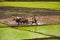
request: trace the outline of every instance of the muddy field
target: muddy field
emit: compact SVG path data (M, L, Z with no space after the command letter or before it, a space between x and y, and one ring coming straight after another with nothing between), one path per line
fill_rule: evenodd
M29 23L28 25L31 25L31 22L29 21L31 21L33 16L36 15L36 17L38 25L49 24L60 24L60 10L54 10L50 9L38 8L33 8L21 7L16 7L4 6L0 6L0 23L9 24L7 25L13 26L17 26L17 23L14 21L12 20L17 16L21 16L19 17L23 16L28 19ZM35 25L34 23L33 25Z
M49 24L60 24L60 16L36 16L37 21L38 25ZM12 16L14 17L9 17L4 19L0 19L0 23L9 24L7 25L13 26L17 26L17 24L13 19L17 16ZM32 17L34 16L28 16L24 17L27 18L29 22L28 26L29 25L31 25ZM35 24L36 23L32 24L35 25Z

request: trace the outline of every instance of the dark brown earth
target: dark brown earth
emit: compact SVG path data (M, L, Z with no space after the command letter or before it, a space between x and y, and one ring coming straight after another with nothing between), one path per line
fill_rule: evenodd
M2 16L2 18L14 16L31 16L35 15L42 16L47 16L50 15L48 16L53 15L60 15L60 10L55 10L42 8L33 8L21 7L17 7L5 6L0 6L0 19Z

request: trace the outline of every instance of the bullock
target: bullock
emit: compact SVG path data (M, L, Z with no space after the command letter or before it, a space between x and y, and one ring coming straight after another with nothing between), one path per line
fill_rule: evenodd
M15 20L16 23L18 23L18 27L20 22L21 22L21 18L19 17L17 17L12 20Z
M19 17L17 17L13 19L13 21L14 19L17 24L18 22L18 27L21 23L21 25L26 24L28 24L28 19L24 18L20 17L22 18Z

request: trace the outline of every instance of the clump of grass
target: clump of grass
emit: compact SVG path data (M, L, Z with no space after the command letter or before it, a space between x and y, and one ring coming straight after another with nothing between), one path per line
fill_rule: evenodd
M0 23L0 28L10 27L9 26L9 25Z

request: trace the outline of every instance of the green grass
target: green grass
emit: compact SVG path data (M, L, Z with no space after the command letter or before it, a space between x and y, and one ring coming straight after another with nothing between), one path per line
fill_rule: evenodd
M35 33L27 31L14 29L12 28L0 28L0 40L16 40L29 39L37 38L41 38L50 37L48 36L47 36L40 34Z
M3 23L2 27L3 28L0 28L0 40L17 40L30 39L38 38L42 38L53 37L51 36L47 36L49 35L60 36L60 24L53 25L49 25L37 26L24 26L20 27L12 28L8 26L9 27L3 27L4 26L6 25L4 24ZM42 33L44 34L39 34ZM54 39L50 39L53 40L54 40ZM0 25L1 27L1 23ZM45 34L46 34L46 35L45 36ZM57 39L57 40L58 40L59 39ZM55 39L55 40L56 40L56 39Z
M39 26L35 26L25 27L21 27L17 29L29 30L37 32L39 32L50 35L60 36L60 24L55 24L57 25L51 25Z
M40 38L51 37L49 36L48 36L40 34L27 31L23 30L19 30L14 28L12 28L5 24L1 24L0 22L0 40L20 40L27 39Z
M60 2L45 2L41 1L43 2L39 1L41 2L0 2L0 6L10 6L19 7L23 7L36 8L45 8L52 9L56 9L60 10Z
M0 28L8 27L8 25L0 23Z

